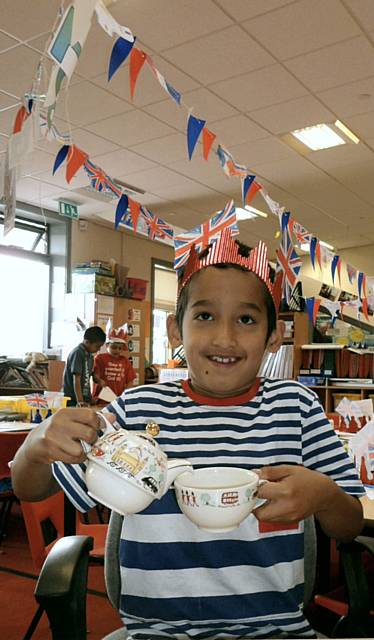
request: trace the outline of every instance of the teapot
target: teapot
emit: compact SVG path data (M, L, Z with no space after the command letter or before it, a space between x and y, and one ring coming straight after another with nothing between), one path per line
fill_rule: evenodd
M137 513L147 508L154 499L160 499L167 491L177 476L182 472L192 470L192 465L187 459L169 459L151 434L157 435L159 428L156 423L148 423L145 431L129 431L125 429L117 429L106 419L104 413L99 414L103 426L102 435L92 446L82 441L82 446L87 454L88 462L86 472L86 481L89 495L102 504L122 515Z

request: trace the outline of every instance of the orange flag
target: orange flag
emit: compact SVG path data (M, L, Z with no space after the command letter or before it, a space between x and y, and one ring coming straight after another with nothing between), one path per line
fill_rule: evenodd
M138 231L137 230L137 225L140 213L140 209L141 205L137 202L129 197L128 199L133 228L134 232Z
M31 114L29 114L24 106L22 106L17 112L13 127L13 134L19 133L22 129L23 125L25 121L29 116Z
M248 190L246 196L246 204L249 204L252 200L256 194L262 187L263 186L255 181L253 181Z
M205 126L203 129L202 133L203 151L203 156L205 160L208 160L209 154L213 143L217 135L212 132Z
M66 179L69 184L71 180L80 168L88 158L88 154L80 149L76 146L72 145L69 150L67 158L66 175Z
M129 72L130 76L130 90L131 100L134 96L136 82L139 74L146 60L147 56L145 52L135 47L133 47L131 51L130 58Z
M369 322L368 308L367 297L363 298L361 302L362 304L362 310L367 321Z

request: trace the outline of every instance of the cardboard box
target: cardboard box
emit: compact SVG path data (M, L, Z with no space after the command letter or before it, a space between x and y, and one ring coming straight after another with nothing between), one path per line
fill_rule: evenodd
M91 273L82 273L73 271L72 278L72 289L73 293L94 293L104 295L108 295L115 296L116 283L114 276L99 275L93 272Z

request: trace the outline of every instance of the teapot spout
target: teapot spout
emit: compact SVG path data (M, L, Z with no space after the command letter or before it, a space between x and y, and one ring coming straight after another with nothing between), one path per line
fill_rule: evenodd
M168 459L168 469L166 483L166 490L169 488L177 476L186 471L193 472L193 467L190 461L186 459Z

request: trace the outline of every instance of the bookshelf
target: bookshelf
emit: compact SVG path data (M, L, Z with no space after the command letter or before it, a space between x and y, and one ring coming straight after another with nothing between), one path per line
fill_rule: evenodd
M293 378L297 379L301 367L302 359L302 352L301 348L303 344L308 343L311 337L312 330L308 316L305 312L288 311L278 313L278 319L284 321L286 328L283 344L286 345L293 345Z

